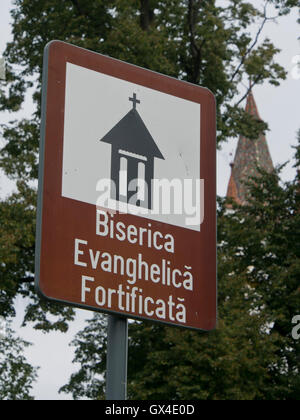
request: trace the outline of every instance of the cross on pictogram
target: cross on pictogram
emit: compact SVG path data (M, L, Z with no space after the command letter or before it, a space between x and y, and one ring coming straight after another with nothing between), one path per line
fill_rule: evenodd
M129 101L133 102L133 109L136 109L136 104L140 104L140 100L137 100L136 94L134 92L133 94L133 98L129 98Z

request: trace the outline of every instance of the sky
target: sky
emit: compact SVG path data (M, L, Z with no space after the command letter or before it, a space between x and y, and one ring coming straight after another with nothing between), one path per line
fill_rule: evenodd
M288 72L288 77L278 88L267 84L254 88L253 92L261 118L269 124L270 130L267 134L267 140L274 165L278 165L291 160L282 172L282 181L293 180L295 172L292 159L294 152L291 146L296 144L296 134L300 127L299 108L300 86L300 74L296 64L300 59L299 26L296 22L298 16L295 10L291 15L281 18L278 24L274 23L268 23L261 38L269 37L276 47L282 50L276 59ZM38 382L34 386L33 393L37 400L45 400L70 399L71 395L58 394L58 389L67 382L70 375L74 370L72 363L74 355L73 349L69 345L76 332L83 328L85 318L93 316L90 312L78 310L76 320L71 326L68 334L52 333L47 335L33 330L30 326L21 329L22 318L25 302L19 298L16 302L17 317L14 323L15 330L26 340L35 344L25 351L29 361L36 366L40 366ZM233 159L238 139L230 139L217 154L217 190L219 195L225 196L230 174L230 163ZM9 12L12 7L12 0L0 0L0 58L7 42L12 40L10 23L11 19ZM6 196L13 188L14 184L10 181L0 171L0 198ZM29 100L20 113L20 117L30 116L32 106ZM6 113L0 113L0 124L8 122L12 117ZM262 0L253 0L254 6L262 5Z

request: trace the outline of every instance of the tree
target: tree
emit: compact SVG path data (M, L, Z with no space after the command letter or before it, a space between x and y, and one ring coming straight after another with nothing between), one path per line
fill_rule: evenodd
M78 333L71 345L76 346L75 355L75 359L80 365L79 371L73 374L70 379L69 383L62 387L60 392L68 393L72 393L74 399L88 398L93 400L104 399L105 393L105 384L104 380L106 365L106 351L107 345L106 341L107 331L107 317L101 314L95 313L93 318L88 323L87 327L82 331Z
M300 264L299 239L300 228L299 199L299 171L293 181L280 185L280 167L275 174L266 174L261 171L261 177L251 180L251 195L248 205L241 208L233 217L242 226L242 230L229 218L230 223L220 239L225 240L236 254L236 273L248 270L247 285L256 293L253 310L265 314L268 320L267 334L274 337L276 341L276 354L280 359L271 369L272 376L275 386L270 394L270 397L289 399L299 399L300 394L299 383L299 343L291 337L291 320L299 312L300 296L299 282ZM295 155L296 163L299 168L300 132L298 136L299 142Z
M50 329L66 331L67 327L66 322L73 320L73 310L69 308L63 308L57 305L52 305L37 298L33 285L34 275L35 230L36 193L32 188L28 187L24 181L18 181L18 192L13 194L6 200L0 202L0 276L1 280L0 291L0 316L7 317L15 315L14 302L16 294L30 299L25 316L24 323L31 321L35 321L37 329L42 329L46 331ZM9 143L9 147L14 147L13 140ZM51 323L49 320L48 315L51 315ZM56 315L58 321L54 321Z
M8 324L5 330L5 334L0 335L0 400L32 400L34 399L30 394L33 382L34 382L37 376L37 369L32 367L26 360L24 356L22 355L25 347L29 346L29 343L15 337L13 332Z
M252 86L268 82L276 86L286 77L286 71L274 61L278 50L268 39L259 41L264 25L275 17L269 15L268 6L276 4L278 17L289 12L291 8L298 4L297 0L265 0L265 7L259 10L245 0L226 0L219 2L212 0L131 0L18 0L14 0L13 19L13 40L6 49L8 87L0 94L0 110L18 111L22 106L26 95L31 94L36 107L31 119L12 122L2 128L5 145L1 148L0 166L10 178L17 181L18 191L12 197L0 202L1 234L1 258L0 315L14 314L13 299L19 294L30 297L30 303L27 308L24 322L31 321L39 328L46 330L57 329L65 331L74 317L73 309L42 302L36 295L33 288L34 270L36 179L38 170L42 54L46 43L53 39L59 39L175 77L208 87L216 95L218 119L218 145L229 137L242 134L255 139L260 132L267 130L267 124L253 119L240 107L241 102ZM252 23L258 23L257 37L251 37L249 29ZM244 89L242 82L248 85Z

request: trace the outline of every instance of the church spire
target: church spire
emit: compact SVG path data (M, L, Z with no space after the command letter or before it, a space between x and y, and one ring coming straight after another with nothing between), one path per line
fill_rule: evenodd
M246 205L248 193L248 187L244 184L248 182L250 177L258 175L257 167L269 172L272 172L274 169L271 157L265 135L261 134L258 138L254 140L248 139L242 135L239 140L235 156L232 166L231 175L228 186L227 197L233 199L239 204ZM250 114L253 118L261 119L258 110L252 91L251 90L247 98L246 108L246 112Z
M231 173L229 182L227 190L227 193L226 197L234 201L238 204L241 204L240 200L239 200L237 187L234 178L233 171L234 167L234 163L232 163L230 164L231 168ZM232 208L232 204L228 204L228 208Z
M261 120L256 103L254 97L252 90L251 89L248 95L245 111L254 117Z

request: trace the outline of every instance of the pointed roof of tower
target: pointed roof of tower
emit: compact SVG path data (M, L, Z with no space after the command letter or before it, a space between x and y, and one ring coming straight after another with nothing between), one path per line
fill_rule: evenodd
M248 95L247 100L245 111L249 114L258 119L261 119L259 114L258 110L254 97L252 90L251 90Z
M100 141L111 144L120 149L149 158L154 158L154 157L165 160L163 156L137 110L136 107L141 101L137 99L135 92L132 99L130 96L129 101L133 102L133 107Z
M156 157L164 160L164 158L150 133L136 109L131 109L100 141L111 144L112 144L120 149L147 157Z
M230 164L231 168L231 174L228 186L227 191L226 197L234 201L239 204L241 204L240 200L239 200L237 187L234 179L233 172L234 164L232 163ZM228 208L232 208L232 204L228 204Z
M272 172L274 169L271 157L265 135L261 134L258 138L254 140L248 139L242 135L239 140L232 168L231 176L228 187L227 197L234 198L236 202L243 205L247 202L248 188L246 184L251 176L258 176L257 166L258 167L268 172ZM255 118L261 119L257 107L252 91L250 91L247 100L246 107L246 111ZM235 187L236 191L233 197L232 192Z

